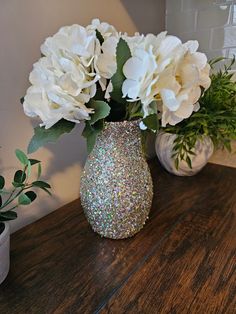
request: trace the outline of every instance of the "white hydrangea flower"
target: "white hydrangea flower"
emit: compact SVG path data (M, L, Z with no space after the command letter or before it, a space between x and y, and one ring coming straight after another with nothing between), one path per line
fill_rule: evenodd
M181 45L181 41L177 37L171 36L166 36L166 31L156 36L150 34L145 37L137 37L138 45L136 45L132 42L131 48L132 56L125 64L123 70L126 79L122 87L123 96L128 98L132 101L141 100L143 106L144 116L150 115L150 109L149 104L154 100L155 100L158 93L157 88L158 88L157 83L160 75L163 71L171 62L173 58L172 51L179 45Z
M95 72L93 62L97 47L96 42L96 34L93 30L89 31L78 25L62 27L53 37L49 37L41 47L41 50L44 56L35 64L33 70L30 75L30 81L33 86L28 89L25 97L23 106L26 114L30 116L39 116L46 128L49 128L63 118L70 121L77 122L90 119L89 114L93 113L92 109L86 107L86 103L96 94L96 83L101 77Z
M196 104L201 95L201 86L205 89L209 88L211 81L209 76L210 68L205 54L196 51L198 47L198 43L194 40L183 45L183 53L177 60L168 70L163 72L160 77L159 83L160 95L163 103L162 114L162 125L166 127L166 124L174 125L187 118L200 107ZM173 88L174 84L176 88Z
M201 94L201 87L206 89L210 86L209 67L205 54L197 52L198 46L198 41L190 41L184 44L176 36L166 36L165 31L157 36L150 34L145 37L138 37L136 46L133 39L131 42L132 57L125 63L123 71L126 78L122 87L123 97L128 97L130 102L140 100L142 104L144 117L154 112L150 104L155 100L162 100L162 103L159 102L159 110L161 111L162 125L170 124L174 125L184 119L189 117L196 108L195 104L198 100Z

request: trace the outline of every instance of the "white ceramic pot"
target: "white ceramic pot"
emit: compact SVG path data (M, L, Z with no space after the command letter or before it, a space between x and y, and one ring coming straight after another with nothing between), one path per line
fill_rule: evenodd
M206 136L201 139L197 140L197 141L193 150L196 155L190 156L192 163L192 169L190 169L185 160L180 161L178 170L176 169L174 159L172 158L174 141L177 135L163 132L160 132L157 136L156 140L156 144L155 146L157 155L163 167L169 172L179 176L190 176L194 175L202 169L207 163L209 159L212 155L214 150L214 146L212 140Z
M5 223L5 227L4 231L0 234L0 284L4 281L9 271L10 263L10 231L9 224L7 223Z

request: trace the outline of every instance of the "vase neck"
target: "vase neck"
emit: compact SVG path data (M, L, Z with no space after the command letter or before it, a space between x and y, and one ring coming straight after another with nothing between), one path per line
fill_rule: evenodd
M142 150L141 139L141 131L139 127L140 120L136 120L134 121L111 122L105 124L105 127L101 134L98 135L96 146L100 146L109 145L112 149L117 148L121 149L121 146L129 146L130 148L131 149L136 148L136 149L141 151Z

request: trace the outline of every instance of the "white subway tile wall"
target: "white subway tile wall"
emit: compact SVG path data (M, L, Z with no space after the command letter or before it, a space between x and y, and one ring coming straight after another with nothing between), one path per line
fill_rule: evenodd
M219 56L232 57L236 52L236 0L226 1L228 0L166 0L166 28L169 34L175 35L179 37L184 41L195 39L199 41L201 51L205 52L210 59Z
M184 41L195 39L199 41L200 46L200 50L206 53L209 59L215 58L220 56L231 57L236 54L236 0L166 0L166 28L169 34L175 35L179 37ZM223 164L229 166L236 167L236 155L228 153L225 151L217 150L211 159L211 162L219 164ZM233 144L233 151L236 151L236 140ZM235 81L236 79L236 65L235 67Z

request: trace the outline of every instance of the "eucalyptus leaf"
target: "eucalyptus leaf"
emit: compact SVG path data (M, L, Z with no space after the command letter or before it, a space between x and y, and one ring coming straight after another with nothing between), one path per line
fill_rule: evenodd
M123 39L121 37L117 45L116 52L117 69L115 74L112 76L111 80L113 88L112 92L110 94L112 99L119 103L126 103L126 99L124 97L123 99L122 88L123 83L126 78L123 72L123 69L124 65L129 58L131 58L131 52L127 42Z
M19 161L25 166L27 166L28 162L28 158L24 152L18 149L16 149L15 152L15 154Z
M18 198L18 204L21 205L29 205L31 203L31 199L25 194L27 193L25 193L21 194Z
M90 124L92 125L98 121L99 120L105 118L109 115L110 111L110 107L106 102L97 100L93 100L89 102L89 107L94 109L94 113L92 115L91 113L91 118L89 121Z
M157 114L152 114L148 116L143 119L142 121L147 128L155 132L158 130L159 122L157 116Z
M40 161L35 159L29 159L31 166L35 165L36 164L40 163Z
M33 191L28 191L24 194L31 200L31 204L37 197L37 196L35 192Z
M1 211L0 214L0 221L8 221L13 220L17 218L17 213L11 210L7 210L9 211Z
M23 183L14 182L13 180L12 185L16 188L23 187L26 185Z
M31 140L28 147L28 153L32 153L34 152L41 147L48 143L50 143L54 142L62 135L66 133L70 133L73 129L75 125L75 123L62 119L49 129L45 129L45 127L39 127L39 126L34 129L34 135Z
M39 179L41 175L42 168L41 167L41 163L38 163L38 168L37 175L37 179Z
M26 177L26 176L25 172L21 170L17 170L15 173L14 178L14 182L17 183L23 183L25 181Z
M51 196L52 195L50 191L46 188L42 188L44 187L40 188L43 190Z
M30 161L28 161L27 168L27 174L29 178L31 174L31 165Z
M46 188L51 188L51 186L47 183L43 181L35 181L31 183L33 184L31 185L38 187L43 188L41 187Z
M84 129L82 133L82 135L86 138L87 142L87 150L88 154L90 154L96 142L97 135L101 132L104 126L104 124L103 120L99 120L99 121L92 125L87 121L86 121Z

